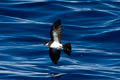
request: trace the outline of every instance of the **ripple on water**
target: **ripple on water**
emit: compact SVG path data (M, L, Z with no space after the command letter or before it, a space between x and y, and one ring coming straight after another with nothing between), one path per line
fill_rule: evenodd
M120 10L119 1L115 0L109 0L111 1L103 0L92 0L94 1L89 0L83 1L84 0L74 1L52 1L46 0L42 1L34 0L36 1L26 0L19 1L11 0L12 1L5 0L8 2L0 1L0 7L1 11L0 12L0 70L0 79L9 80L17 79L26 80L31 80L56 79L77 80L81 79L86 80L119 80L120 70L119 71L120 61L120 57L119 40L120 42L119 36L120 32L119 27L119 16ZM58 64L56 65L53 64L49 57L49 47L44 46L44 42L50 40L50 36L49 34L52 23L57 19L61 19L63 32L62 39L62 43L66 43L70 42L72 45L72 56L68 56L63 52L61 52L61 57Z

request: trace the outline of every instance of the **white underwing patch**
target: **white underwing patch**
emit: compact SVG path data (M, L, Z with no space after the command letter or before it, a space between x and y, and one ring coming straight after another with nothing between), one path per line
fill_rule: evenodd
M54 31L53 34L54 41L58 42L58 36L57 31Z

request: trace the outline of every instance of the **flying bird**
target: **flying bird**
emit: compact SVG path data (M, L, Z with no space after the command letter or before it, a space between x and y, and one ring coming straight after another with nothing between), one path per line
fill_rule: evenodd
M56 21L55 21L52 26L50 33L51 39L50 41L45 43L46 46L49 46L49 54L51 59L54 64L57 64L60 57L61 50L63 50L69 57L71 55L71 51L72 47L71 49L71 43L62 44L61 41L62 37L62 33L61 20L60 19Z

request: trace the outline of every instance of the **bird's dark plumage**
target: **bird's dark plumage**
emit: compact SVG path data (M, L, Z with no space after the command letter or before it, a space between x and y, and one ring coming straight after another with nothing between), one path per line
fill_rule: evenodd
M59 59L60 59L60 54L62 49L67 55L69 55L70 57L71 53L71 49L72 51L71 44L69 43L65 44L61 44L61 40L62 36L61 38L62 34L61 21L62 20L59 20L55 21L55 22L52 26L50 33L51 37L51 41L45 43L46 45L50 47L49 50L49 54L51 59L54 64L57 64Z
M61 20L57 20L52 26L51 33L51 41L57 41L61 43L61 36L62 32L61 25Z
M52 48L51 49L50 47L49 52L50 57L54 64L58 64L57 63L60 57L60 52L62 51Z

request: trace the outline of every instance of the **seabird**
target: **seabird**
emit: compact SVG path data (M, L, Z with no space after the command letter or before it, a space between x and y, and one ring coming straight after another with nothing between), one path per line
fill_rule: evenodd
M45 43L46 46L49 46L49 53L50 57L54 64L58 64L57 63L60 57L61 50L63 50L69 57L71 55L71 51L72 47L71 49L71 43L61 44L62 32L61 24L61 20L60 19L56 21L55 21L53 25L52 26L50 33L51 39L50 41Z

